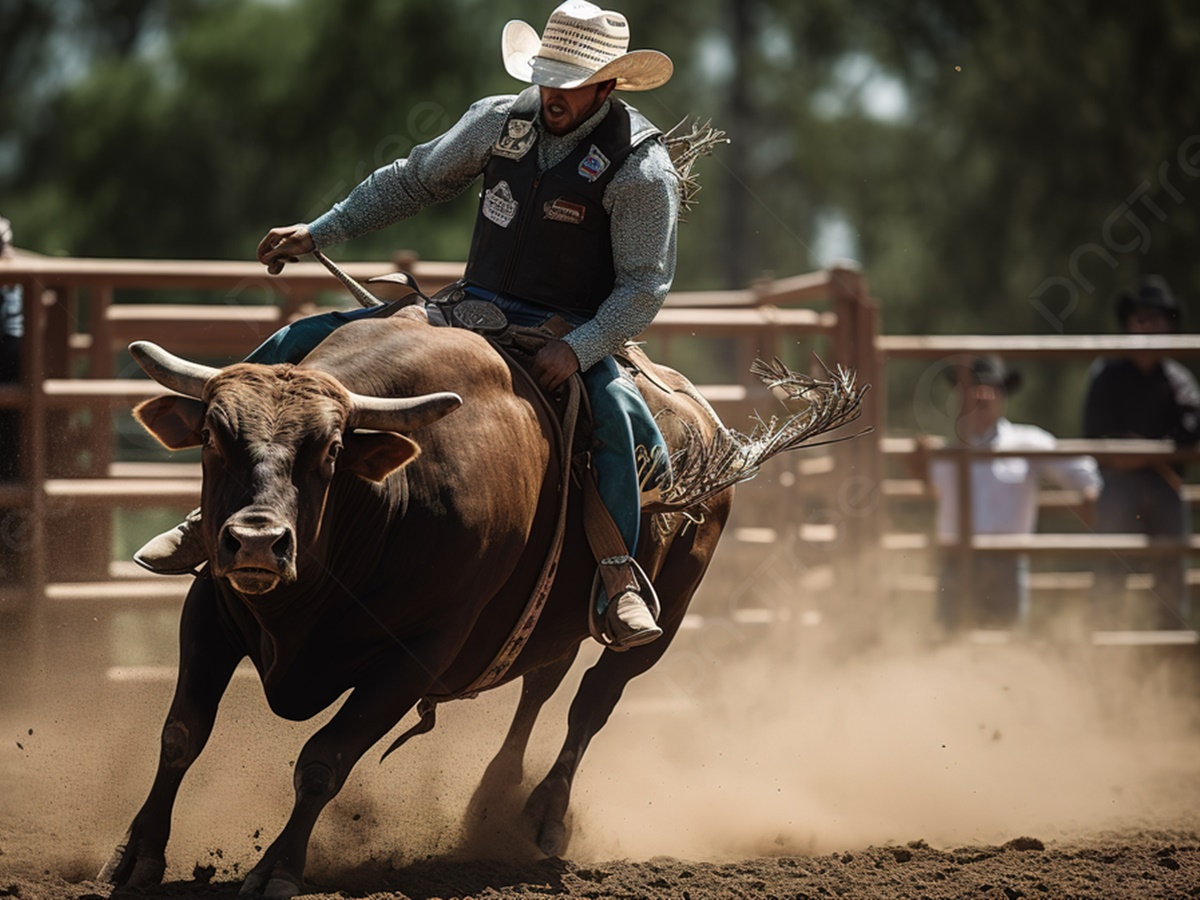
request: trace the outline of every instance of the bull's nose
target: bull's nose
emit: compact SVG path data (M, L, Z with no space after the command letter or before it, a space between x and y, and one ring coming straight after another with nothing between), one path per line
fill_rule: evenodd
M238 547L249 548L267 546L282 554L286 553L290 546L290 537L289 530L284 526L266 527L255 527L231 526L226 529L224 537L230 542L232 550Z
M223 558L237 566L254 566L270 569L278 569L280 561L291 561L295 545L293 533L289 527L279 524L249 524L240 522L227 524L220 533L220 553Z
M246 526L228 526L222 535L222 540L228 542L229 550L236 552L239 547L249 550L252 548L269 547L281 556L286 556L292 546L292 536L289 529L283 526L260 527Z

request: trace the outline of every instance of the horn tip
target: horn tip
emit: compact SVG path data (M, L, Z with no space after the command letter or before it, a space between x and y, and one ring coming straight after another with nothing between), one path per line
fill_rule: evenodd
M156 353L161 353L162 351L160 347L152 341L144 340L137 340L132 342L128 346L128 350L133 358L140 364L144 361L154 359Z

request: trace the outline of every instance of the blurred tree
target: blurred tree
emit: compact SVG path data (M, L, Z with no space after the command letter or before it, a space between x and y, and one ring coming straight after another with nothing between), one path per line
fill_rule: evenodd
M989 330L1082 332L1111 329L1110 298L1113 288L1139 271L1161 271L1182 290L1196 284L1200 261L1188 249L1196 241L1200 185L1179 158L1195 131L1200 88L1191 74L1200 52L1200 8L1182 3L1044 5L1033 0L983 0L968 5L941 0L868 0L863 4L876 23L874 51L902 74L912 107L917 151L894 154L892 176L907 175L914 210L909 233L922 247L914 278L895 279L888 306L901 308L906 329L942 331L985 327ZM1123 215L1132 206L1145 228ZM885 274L871 261L876 278Z
M696 114L728 129L735 143L702 164L703 200L681 232L679 287L739 285L767 270L782 275L815 269L837 251L859 255L884 302L884 327L893 332L1108 330L1110 291L1139 270L1161 270L1185 297L1196 282L1200 146L1189 145L1200 88L1189 75L1200 50L1200 9L1184 3L1057 5L1025 0L808 0L698 0L685 10L662 3L632 9L634 47L660 47L676 60L676 77L662 90L627 97L665 128ZM11 0L0 9L0 190L25 246L43 251L126 256L248 257L267 226L318 215L369 172L444 129L479 96L519 89L499 64L498 37L506 19L520 17L541 28L550 0L324 3L319 0ZM467 247L475 200L468 195L343 249L344 255L376 257L409 246L428 258L460 258Z
M1200 8L1184 3L1104 4L1044 4L1031 0L982 0L968 5L947 0L864 0L857 7L870 24L861 46L902 78L910 114L902 127L890 129L884 147L858 141L846 158L862 178L836 177L840 203L860 231L862 255L875 288L884 296L885 330L915 333L1090 333L1114 331L1112 293L1140 272L1162 272L1185 302L1196 291L1200 262L1193 250L1200 233L1200 143L1194 110L1200 106L1200 88L1191 74L1200 53ZM1065 435L1078 434L1085 365L1024 366L1027 386L1017 397L1014 414ZM891 379L892 422L911 425L916 373Z

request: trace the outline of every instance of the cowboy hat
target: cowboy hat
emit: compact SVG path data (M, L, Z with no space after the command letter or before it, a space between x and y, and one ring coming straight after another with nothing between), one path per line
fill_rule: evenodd
M512 20L506 25L502 37L502 56L507 73L520 80L546 87L570 89L611 80L616 80L615 90L634 91L650 90L665 84L673 73L673 64L665 54L652 50L628 51L629 29L626 17L617 12L604 10L585 0L567 0L552 12L541 38L532 26L521 20Z
M1135 309L1147 309L1161 311L1171 322L1175 331L1179 330L1181 323L1181 307L1179 302L1174 296L1165 279L1157 275L1149 275L1138 279L1133 288L1120 291L1116 296L1116 311L1119 324L1123 329L1127 328L1128 319Z
M1007 392L1012 392L1020 386L1022 379L1020 372L1010 369L998 355L987 355L962 359L957 367L947 371L947 376L953 381L970 385L983 385L1001 388Z

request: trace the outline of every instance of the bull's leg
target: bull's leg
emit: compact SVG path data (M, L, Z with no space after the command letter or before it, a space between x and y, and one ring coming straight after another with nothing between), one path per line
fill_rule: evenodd
M655 580L663 610L660 624L665 634L655 642L620 652L606 651L585 675L569 711L567 736L555 762L546 776L529 797L523 813L532 826L537 846L549 856L559 855L564 849L567 835L565 821L572 783L583 755L591 740L607 722L628 683L658 662L678 632L689 603L705 572L728 511L728 502L717 500L707 523L690 530L685 537L676 537Z
M217 619L215 589L210 579L202 576L194 582L183 607L180 630L180 664L175 693L161 736L160 756L156 775L148 797L133 821L125 837L99 875L99 879L123 887L141 887L160 883L165 870L165 850L170 831L172 810L179 787L188 769L200 754L211 732L219 703L242 653L226 636Z
M525 806L524 815L532 826L537 846L548 856L557 856L565 849L566 835L565 817L568 809L571 787L581 759L591 739L606 723L629 681L646 671L660 659L677 631L679 622L663 622L664 635L655 642L623 652L606 651L586 673L569 711L567 736L556 760L546 776L531 794Z
M512 722L501 747L485 771L480 788L481 792L519 785L524 775L524 758L533 728L543 706L559 687L577 656L579 645L575 645L570 652L560 659L525 674L523 678L522 694Z
M428 690L435 668L421 661L415 654L409 654L402 663L354 690L331 720L307 741L297 761L294 772L295 799L292 812L283 829L245 879L241 894L262 894L270 898L289 898L304 889L303 877L311 832L322 810L339 792L357 761L396 724Z
M520 812L525 798L520 786L524 776L524 760L532 730L545 703L560 685L579 651L577 644L564 657L524 674L521 698L504 742L488 766L468 805L464 819L465 830L461 847L465 852L509 856L513 847L523 844L526 838L520 827Z

